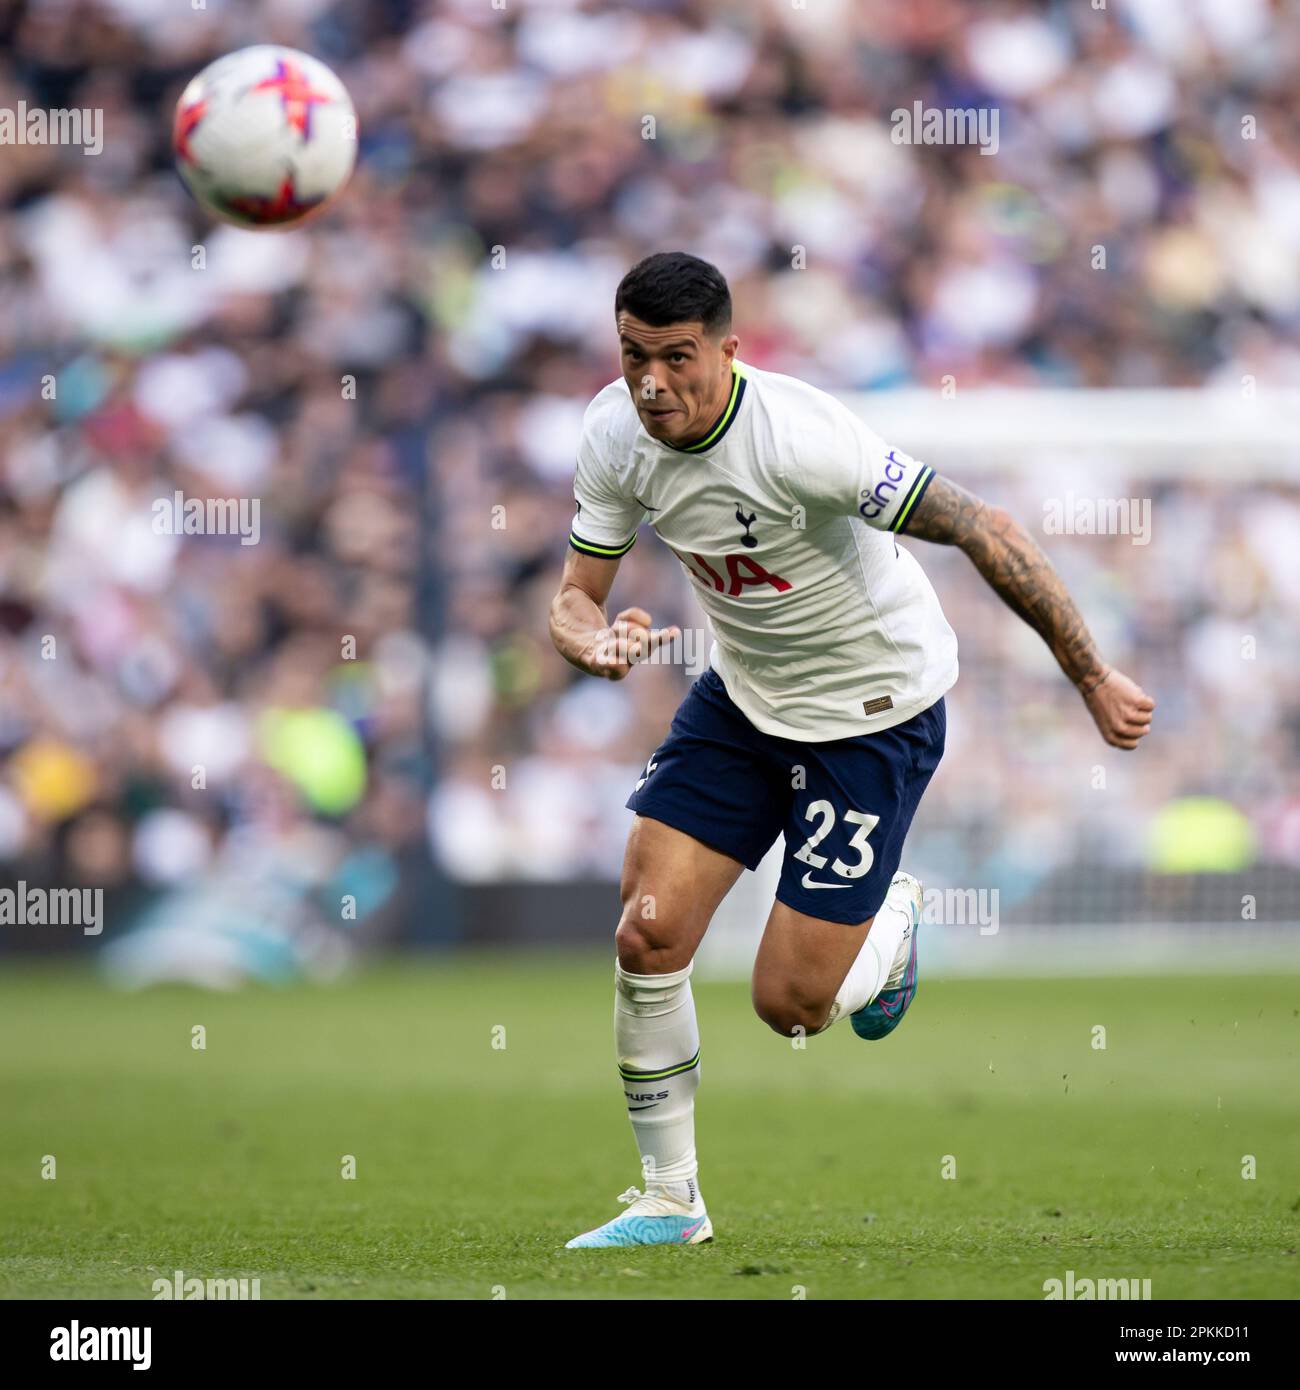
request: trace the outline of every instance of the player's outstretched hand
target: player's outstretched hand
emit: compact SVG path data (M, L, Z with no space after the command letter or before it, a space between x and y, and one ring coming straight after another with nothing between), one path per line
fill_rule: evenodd
M1155 701L1133 681L1115 668L1110 668L1100 683L1093 686L1083 698L1105 741L1112 746L1124 749L1133 749L1150 728Z
M680 629L675 626L659 629L652 629L650 615L645 610L633 607L621 610L611 625L595 634L589 668L592 673L613 680L620 680L626 677L633 665L644 660L662 644L680 636Z

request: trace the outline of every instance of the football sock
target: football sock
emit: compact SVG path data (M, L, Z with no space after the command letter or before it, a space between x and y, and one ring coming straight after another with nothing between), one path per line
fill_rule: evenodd
M862 947L839 989L827 1021L819 1031L823 1031L840 1018L857 1011L876 999L892 975L897 974L897 961L911 917L907 907L895 905L887 900L877 912Z
M699 1033L689 979L693 965L669 974L643 975L626 972L616 962L615 1037L619 1067L647 1189L661 1189L694 1206L698 1198L696 1154L694 1136L694 1096L699 1084Z

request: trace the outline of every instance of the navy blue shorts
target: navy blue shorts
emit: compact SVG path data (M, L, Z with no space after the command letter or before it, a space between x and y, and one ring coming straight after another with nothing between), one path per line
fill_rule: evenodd
M917 805L944 752L947 714L943 698L911 719L880 732L825 742L804 742L766 734L753 727L730 698L720 676L710 667L695 681L673 719L668 736L652 756L625 805L636 813L665 823L755 870L779 834L785 833L786 852L776 898L794 909L816 918L856 925L876 915L900 862L903 844Z

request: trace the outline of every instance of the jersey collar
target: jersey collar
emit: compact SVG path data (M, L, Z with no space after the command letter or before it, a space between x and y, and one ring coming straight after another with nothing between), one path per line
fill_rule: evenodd
M726 406L710 430L699 440L681 446L662 441L655 441L676 452L691 454L702 453L718 444L730 428L737 416L745 390L746 376L733 359L732 370L732 389Z

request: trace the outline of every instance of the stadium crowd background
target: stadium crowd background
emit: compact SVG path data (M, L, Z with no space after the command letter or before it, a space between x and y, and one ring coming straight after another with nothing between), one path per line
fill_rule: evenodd
M544 626L570 523L572 457L586 401L618 372L610 306L618 277L648 250L682 247L717 262L731 280L743 360L846 392L956 381L1033 387L1300 386L1300 124L1294 116L1300 21L1267 0L1120 0L1091 4L835 3L385 3L42 0L0 6L0 105L103 109L104 149L0 147L0 861L11 879L106 886L125 920L261 931L270 971L286 940L326 942L348 884L367 932L437 939L446 881L610 879L618 873L632 779L663 733L691 673L648 666L618 686L579 677L552 652ZM1111 659L1158 698L1158 730L1130 762L1111 756L1041 646L953 555L928 546L923 557L961 642L962 679L950 696L949 753L918 820L914 858L955 882L1032 884L1061 865L1108 871L1149 862L1153 819L1178 796L1216 797L1234 827L1234 863L1300 866L1300 504L1296 490L1132 478L1125 494L1154 499L1152 535L1044 540ZM183 82L221 52L268 40L309 50L336 67L359 107L362 161L348 193L309 233L260 236L209 226L170 169L170 117ZM701 625L679 567L648 532L624 562L614 597L692 629ZM889 113L924 105L998 108L999 150L892 144ZM175 493L260 499L260 538L157 535L152 503ZM1041 537L1042 483L1031 477L989 487ZM1103 815L1079 772L1105 760L1113 771ZM1239 659L1245 629L1260 642L1254 663Z

